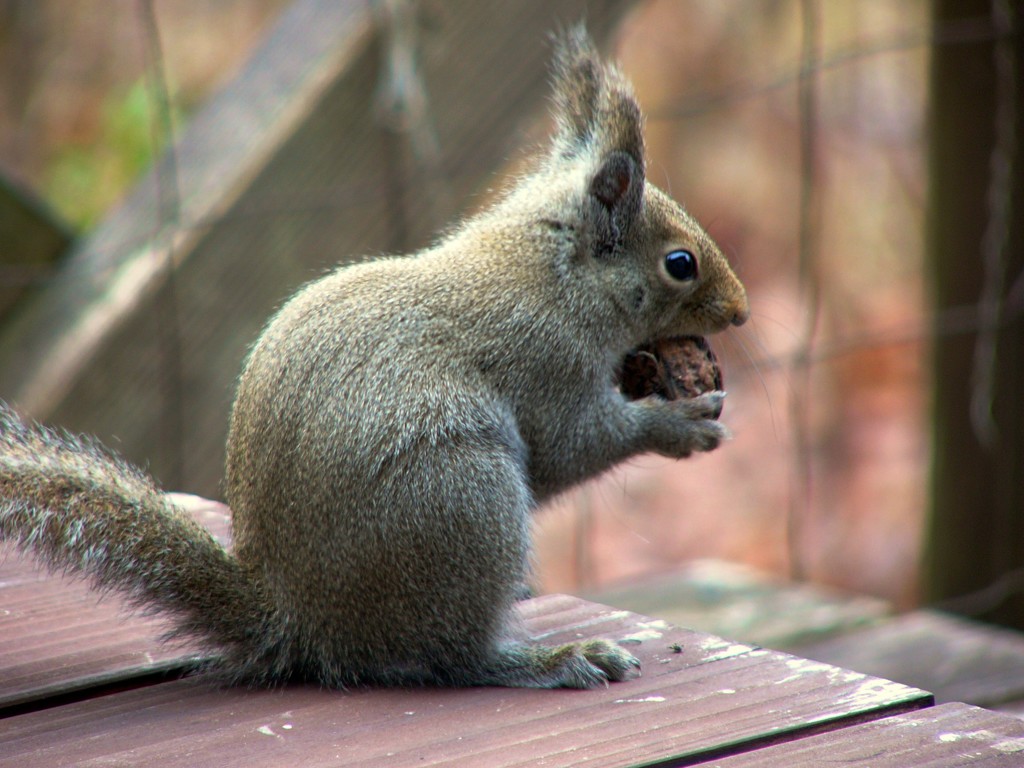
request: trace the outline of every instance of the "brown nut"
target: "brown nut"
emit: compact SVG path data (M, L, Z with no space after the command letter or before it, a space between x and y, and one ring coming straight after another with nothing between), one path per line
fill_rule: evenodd
M682 336L658 340L640 347L628 354L622 364L619 374L619 386L624 396L631 400L656 395L668 400L692 398L708 392L721 390L723 385L722 373L716 358L706 338L697 336Z

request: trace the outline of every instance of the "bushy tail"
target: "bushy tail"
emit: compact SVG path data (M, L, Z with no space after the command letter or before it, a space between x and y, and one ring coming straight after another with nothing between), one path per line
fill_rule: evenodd
M218 652L231 675L252 664L257 644L266 639L270 614L256 579L199 524L175 507L145 474L91 440L23 423L0 401L0 539L11 539L32 552L55 571L89 576L98 589L122 591L135 606L168 614L176 624L175 635L192 637Z

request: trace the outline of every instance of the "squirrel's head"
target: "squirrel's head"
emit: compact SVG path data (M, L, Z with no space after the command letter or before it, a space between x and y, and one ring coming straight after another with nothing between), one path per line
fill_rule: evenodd
M557 126L547 166L553 173L573 166L576 189L572 192L577 248L574 258L594 266L584 271L595 281L591 288L604 292L629 317L643 341L665 336L712 333L745 322L749 314L746 292L715 242L681 206L646 180L642 115L629 83L614 65L601 61L583 27L576 27L558 38L554 67L554 97Z

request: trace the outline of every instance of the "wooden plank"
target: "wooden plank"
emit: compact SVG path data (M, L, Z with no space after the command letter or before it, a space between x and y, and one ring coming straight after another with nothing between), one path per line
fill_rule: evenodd
M47 289L0 331L0 396L32 417L98 436L137 463L147 465L166 486L214 496L219 493L229 406L242 359L271 313L295 289L335 264L425 244L460 211L478 204L495 168L527 142L527 129L548 107L549 32L584 16L596 39L602 39L632 3L628 0L454 0L440 4L421 29L421 71L440 154L432 172L407 160L408 142L375 119L382 53L370 0L295 0L241 74L189 122L176 145L181 206L180 221L162 221L152 173L75 251ZM161 285L169 265L175 272L175 312L162 314ZM160 344L176 326L180 344Z
M803 656L932 690L939 702L961 701L982 706L990 706L1024 698L1024 634L934 611L915 611L868 628L809 644L804 644L788 649Z
M48 575L31 556L18 553L10 543L0 545L0 714L32 704L41 708L48 699L104 687L128 680L186 668L196 657L195 649L183 644L165 646L160 639L169 627L161 619L130 615L123 601L116 595L102 596L80 580ZM227 545L230 540L230 523L226 506L178 494L175 498Z
M798 768L802 766L817 768L823 765L866 766L873 768L904 768L911 765L938 768L968 765L989 768L1018 768L1024 764L1024 721L964 704L956 703L864 724L712 762L714 768Z
M543 691L494 688L330 691L295 685L269 692L214 688L200 679L180 680L0 720L0 766L36 766L133 764L247 766L280 765L496 766L575 765L606 766L694 761L929 705L931 698L922 691L828 666L678 628L656 620L562 596L549 596L522 603L521 610L530 635L551 642L602 636L624 641L645 664L642 678L592 691Z
M1019 719L1024 720L1024 700L1017 700L1003 703L993 707L994 710L1006 715Z
M585 595L588 599L667 620L674 624L773 648L787 649L800 643L846 632L877 622L893 612L887 601L868 596L848 594L816 584L786 582L747 566L715 560L698 560L690 563L672 572L606 588Z

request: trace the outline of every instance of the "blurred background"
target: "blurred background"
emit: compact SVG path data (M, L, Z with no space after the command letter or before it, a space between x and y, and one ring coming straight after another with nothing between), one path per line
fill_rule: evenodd
M314 2L310 0L0 0L0 166L6 211L0 244L0 396L35 418L96 435L152 470L166 487L219 498L222 446L234 377L263 320L299 285L341 260L425 246L453 215L485 206L504 175L519 171L550 128L545 97L546 33L582 15L633 82L647 117L649 178L693 211L728 254L751 296L752 321L713 339L730 393L723 418L736 437L717 452L681 463L643 456L560 500L537 519L537 579L544 591L592 592L709 557L750 565L766 572L884 598L900 608L955 597L957 609L1024 626L1017 600L1024 580L1024 468L1021 457L1022 245L1020 134L1020 10L1016 3L906 0L670 0L481 4L465 2Z

